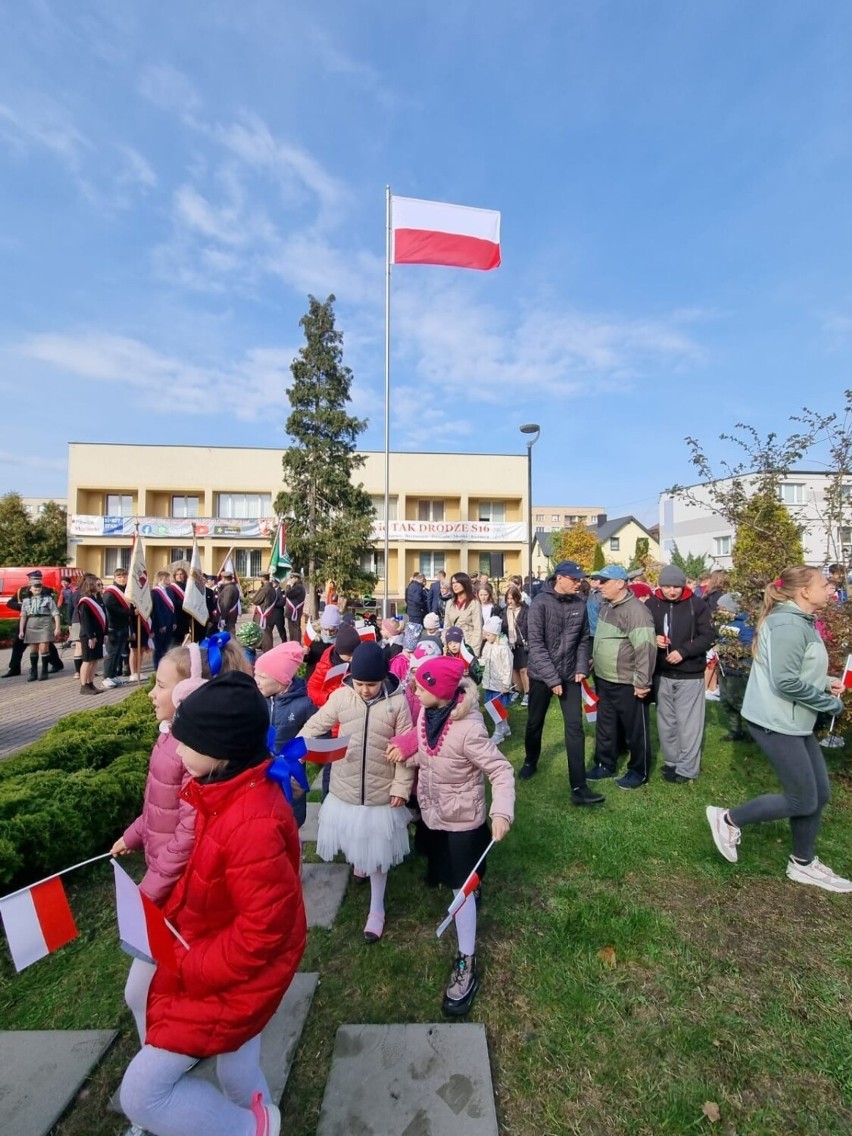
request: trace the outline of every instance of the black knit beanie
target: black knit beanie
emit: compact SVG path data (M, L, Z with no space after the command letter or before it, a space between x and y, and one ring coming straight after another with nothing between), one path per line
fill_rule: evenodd
M352 655L359 646L361 642L359 632L354 626L347 623L342 623L339 628L335 639L334 646L335 652L339 655Z
M367 682L381 682L387 677L387 664L385 655L378 643L368 641L361 644L353 653L350 668L350 675L355 680Z
M216 759L228 761L230 775L257 764L268 757L267 734L269 723L268 706L251 676L241 672L227 672L212 679L192 693L180 703L174 718L171 731L175 738L200 754Z

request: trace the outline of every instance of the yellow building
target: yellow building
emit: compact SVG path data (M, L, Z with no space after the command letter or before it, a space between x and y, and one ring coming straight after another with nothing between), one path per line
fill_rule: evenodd
M70 443L68 467L69 556L78 568L110 576L118 564L128 565L131 538L137 523L144 540L149 572L190 554L195 523L204 571L216 573L233 547L237 574L255 577L267 568L275 519L272 503L283 487L281 449ZM485 572L496 579L526 571L527 507L527 455L394 453L390 454L389 589L391 597L400 598L412 573L420 570L431 580L438 571ZM364 452L365 463L356 473L374 502L378 519L374 527L375 550L362 565L380 577L376 595L384 591L384 452Z

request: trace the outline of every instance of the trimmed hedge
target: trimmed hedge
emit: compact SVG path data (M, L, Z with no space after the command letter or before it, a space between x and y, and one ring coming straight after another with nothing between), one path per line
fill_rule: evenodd
M150 753L157 735L157 725L145 692L137 692L115 706L68 715L32 745L0 762L0 884L5 890L24 885L107 850L141 809Z

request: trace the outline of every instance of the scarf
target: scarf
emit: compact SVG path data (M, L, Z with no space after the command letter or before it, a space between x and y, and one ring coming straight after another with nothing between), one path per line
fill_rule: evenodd
M447 706L424 708L425 728L427 744L430 750L435 750L440 740L441 736L456 702L455 696Z

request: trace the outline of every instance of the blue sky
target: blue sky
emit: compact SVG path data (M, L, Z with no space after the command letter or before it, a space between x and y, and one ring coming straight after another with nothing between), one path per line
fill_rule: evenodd
M3 402L0 491L64 496L68 440L284 446L285 394L308 294L335 294L357 412L370 419L364 447L383 447L384 185L401 194L502 210L504 266L492 274L406 266L393 275L392 448L523 452L519 423L539 421L534 497L548 503L594 504L654 521L658 491L676 481L694 481L682 438L695 433L709 444L738 419L778 431L801 405L839 409L852 362L852 130L852 4L783 0L529 4L438 3L253 0L168 5L142 0L18 0L0 7L0 380Z

